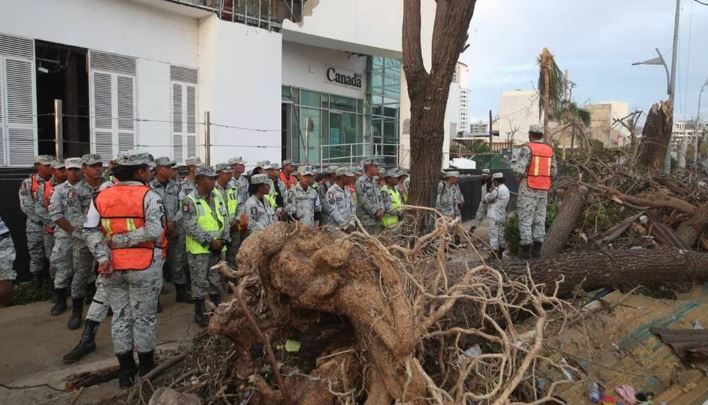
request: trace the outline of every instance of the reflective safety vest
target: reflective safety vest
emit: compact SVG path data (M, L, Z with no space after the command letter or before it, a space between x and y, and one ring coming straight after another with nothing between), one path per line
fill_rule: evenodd
M277 194L272 194L268 193L270 194L265 194L264 197L273 209L275 209L277 208L277 204L276 197L277 199Z
M236 189L232 188L226 188L226 197L227 201L226 202L227 212L230 218L234 218L236 214L238 206L238 201L236 193Z
M529 142L528 146L531 152L531 156L526 179L527 185L530 189L548 191L551 189L551 174L553 153L553 149L547 144L535 142Z
M52 193L53 193L53 187L50 180L43 181L43 186L44 198L43 203L44 207L48 209ZM39 183L38 176L39 175L35 174L31 176L32 183L31 186L31 190L33 199L35 199L37 192L39 188ZM44 225L45 231L51 234L55 232L55 227L51 226Z
M212 197L214 200L215 210L215 214L212 210L207 201L202 198L196 200L191 193L187 196L194 204L196 208L198 217L197 224L201 229L209 234L215 239L219 239L223 233L225 221L220 208L224 205L223 199L218 192L212 191ZM208 245L204 246L198 241L186 235L186 250L192 254L206 254L211 253Z
M145 221L145 212L144 205L145 197L151 188L144 185L126 185L124 186L116 186L108 188L99 193L95 199L95 206L101 217L101 229L106 240L110 241L113 235L124 234L144 227ZM111 246L112 254L112 268L117 271L130 270L144 270L150 267L153 261L155 248L162 248L164 258L166 254L166 237L164 227L158 244L152 241L140 243L134 246L117 248Z
M393 188L388 186L384 186L382 190L387 192L390 195L392 208L397 211L400 211L402 203L401 196L399 192ZM400 220L397 215L383 215L381 222L382 226L386 228L392 228L396 227Z
M280 174L280 178L287 190L289 190L296 185L296 176L292 175L286 177L285 173L281 171Z

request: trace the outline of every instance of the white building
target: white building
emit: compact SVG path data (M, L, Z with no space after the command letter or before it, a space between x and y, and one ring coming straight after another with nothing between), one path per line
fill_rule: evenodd
M499 114L498 125L500 141L512 141L516 145L521 144L528 141L528 130L531 125L540 125L542 121L539 117L539 96L537 91L533 90L515 90L503 92L500 98L499 107Z
M119 152L136 148L160 156L170 156L181 162L189 155L209 156L211 165L239 155L250 161L292 158L313 163L350 162L373 153L387 156L386 162L394 165L401 152L398 148L401 124L410 113L400 67L402 2L388 2L384 8L378 0L335 1L205 0L89 0L35 1L7 0L0 2L0 166L30 166L34 155L55 152L54 99L62 100L64 158L94 152L114 158ZM429 54L435 2L423 1L423 54Z

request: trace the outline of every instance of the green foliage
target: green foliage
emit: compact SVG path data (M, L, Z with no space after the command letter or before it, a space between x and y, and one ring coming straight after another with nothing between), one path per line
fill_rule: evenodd
M591 117L590 112L582 108L578 107L575 102L570 102L566 108L566 112L570 120L575 120L583 124L584 126L589 127L591 123Z
M612 201L605 200L584 210L581 217L581 225L579 228L586 230L586 232L590 230L594 234L601 233L606 231L625 220L627 215L622 206Z
M543 112L544 104L543 100L547 97L549 101L550 111L544 112L551 117L556 116L562 109L562 103L565 93L565 79L563 73L555 62L554 57L547 48L544 48L538 59L540 67L539 71L538 86L541 102L539 102L539 117L541 117ZM548 94L546 94L546 79L548 79Z
M507 216L504 235L506 243L506 248L508 252L514 255L518 255L520 252L520 242L519 223L517 213L514 212ZM547 230L555 219L558 212L559 206L555 203L549 203L547 207L546 216L546 222L545 226Z

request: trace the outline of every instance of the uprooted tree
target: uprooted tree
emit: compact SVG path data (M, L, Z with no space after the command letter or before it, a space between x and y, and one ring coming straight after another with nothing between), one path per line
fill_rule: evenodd
M638 161L641 165L649 167L659 167L663 164L667 148L671 146L669 143L673 128L672 106L670 101L662 101L652 106L647 116L642 135L639 152Z
M437 0L432 39L432 55L430 72L426 71L421 46L421 0L404 0L403 31L403 66L411 107L410 129L411 157L411 178L415 179L411 186L409 203L420 206L433 207L435 203L436 185L439 179L439 170L441 165L444 134L444 120L449 88L457 62L466 45L468 28L475 8L476 0Z

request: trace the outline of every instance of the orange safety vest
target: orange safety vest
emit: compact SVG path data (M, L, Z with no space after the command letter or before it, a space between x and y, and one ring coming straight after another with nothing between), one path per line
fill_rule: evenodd
M144 198L150 189L143 185L126 185L124 186L116 186L108 188L98 194L95 200L95 206L101 217L101 230L108 241L113 235L126 233L143 227L145 223ZM158 245L154 242L144 242L135 246L120 248L112 248L112 268L117 271L128 270L145 270L152 264L155 248L162 248L164 258L166 245L166 237L164 228Z
M53 188L50 180L43 181L44 189L44 201L43 201L45 208L49 209L48 208L50 201L51 196L53 192ZM32 183L31 186L31 190L33 199L36 198L36 194L39 188L38 174L35 174L31 176ZM44 226L45 231L49 233L54 233L55 229L56 228L45 225Z
M285 184L287 190L290 190L296 183L296 179L294 175L289 175L291 176L286 177L285 173L281 171L280 173L280 177L281 181Z
M531 157L527 174L527 185L530 189L548 191L551 189L551 175L553 152L552 147L544 143L530 142L528 146L531 152Z

